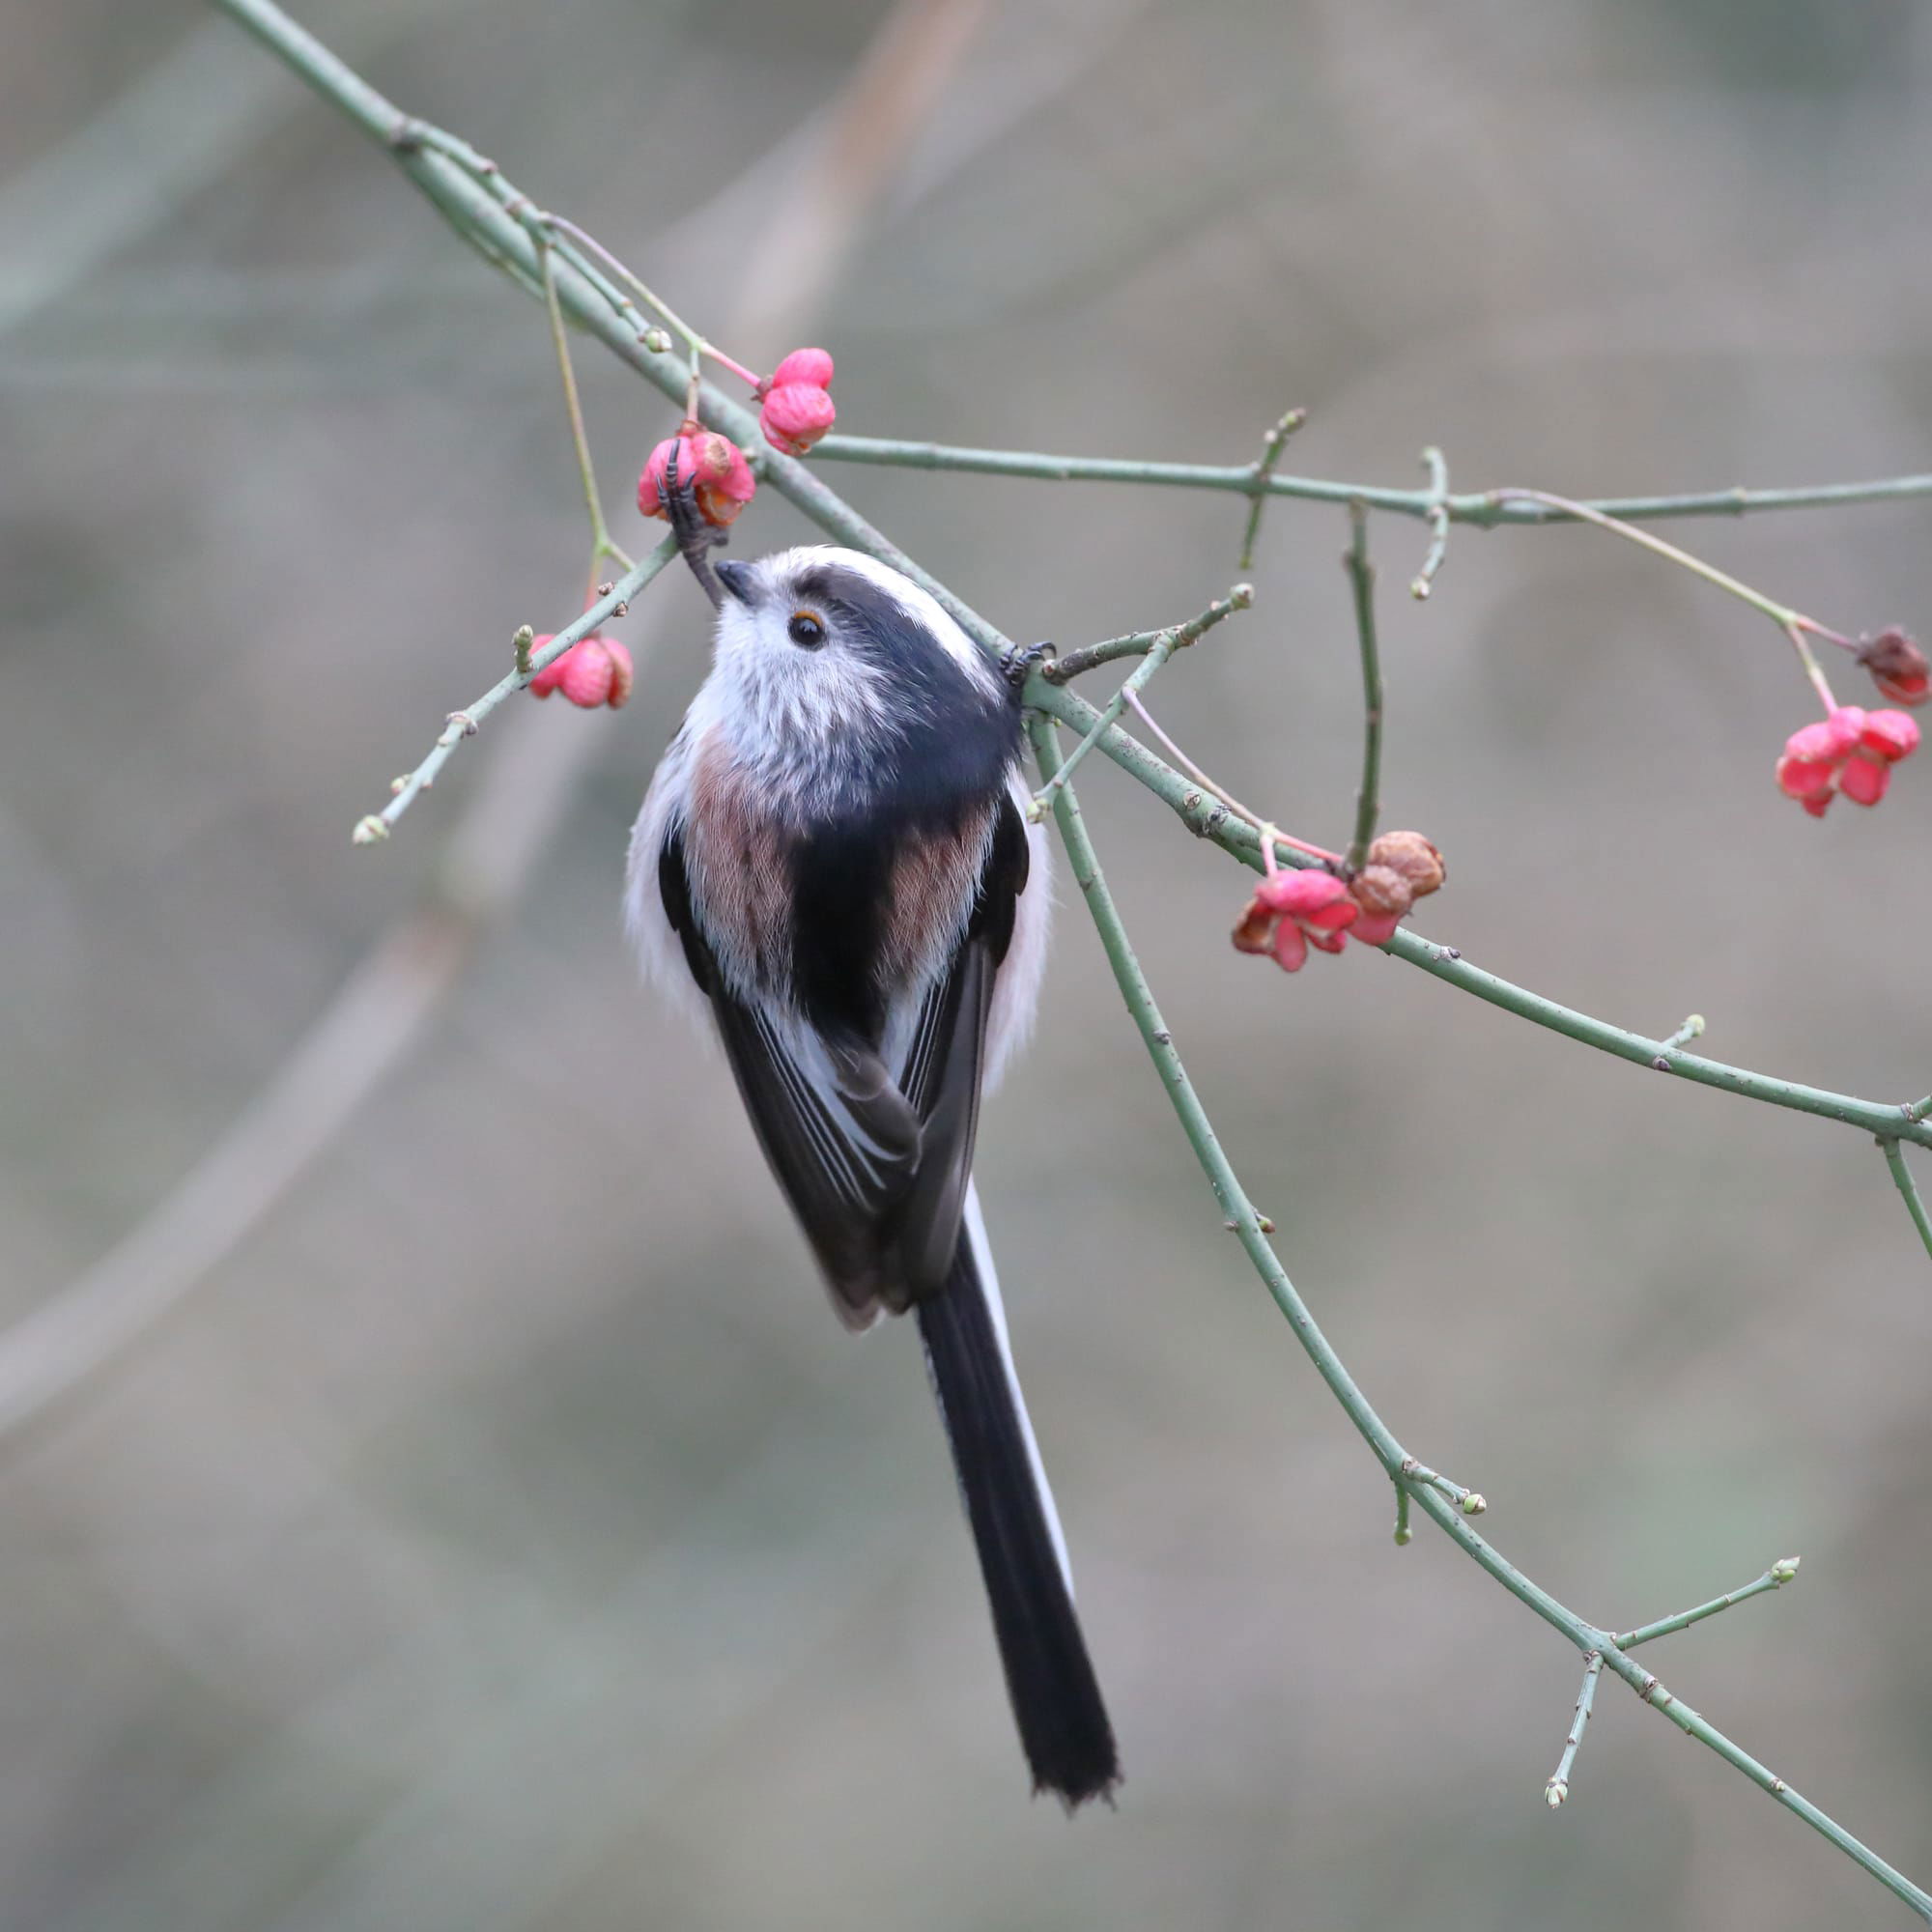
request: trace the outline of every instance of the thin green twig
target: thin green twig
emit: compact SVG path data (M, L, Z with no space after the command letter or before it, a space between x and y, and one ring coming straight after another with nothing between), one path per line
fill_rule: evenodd
M416 116L403 116L390 130L389 143L399 151L431 151L450 161L480 185L545 248L558 250L583 274L601 286L609 300L635 323L645 345L656 349L657 325L647 324L629 299L606 279L607 271L635 292L683 342L690 355L706 355L754 385L757 377L709 343L610 250L572 221L542 209L505 180L497 164L461 137Z
M1054 790L1082 760L1177 650L1188 646L1226 616L1252 606L1253 590L1246 582L1234 585L1226 598L1213 601L1200 616L1151 635L1141 662L1098 713L1094 724L1066 758L1061 772L1036 795L1029 809L1029 816L1037 821L1050 804ZM1105 660L1094 654L1119 655L1138 639L1121 639L1072 653L1053 667L1057 679L1064 679Z
M527 686L531 678L611 616L622 614L630 603L678 554L675 536L667 536L656 549L540 650L531 651L526 626L512 639L513 669L466 708L450 714L444 729L415 770L395 781L391 802L379 813L367 815L354 828L354 842L366 845L385 839L398 820L421 793L431 788L443 766L464 738L474 735L482 721L505 699Z
M1618 1646L1627 1651L1667 1634L1676 1633L1761 1594L1776 1590L1794 1579L1800 1569L1801 1558L1792 1556L1779 1559L1763 1575L1746 1586L1690 1609L1638 1628L1616 1637Z
M1414 1457L1405 1456L1399 1471L1405 1488L1419 1485L1433 1489L1446 1497L1466 1516L1484 1515L1489 1505L1482 1494L1458 1484L1421 1463Z
M1053 803L1056 792L1130 702L1138 699L1140 693L1170 658L1176 647L1172 632L1156 639L1145 657L1097 714L1093 724L1068 754L1063 764L1033 797L1027 810L1028 819L1037 822Z
M1346 870L1351 874L1361 868L1374 835L1379 808L1379 771L1384 690L1380 671L1374 603L1375 571L1369 555L1366 507L1358 501L1350 504L1351 543L1343 559L1351 586L1364 693L1364 730L1362 771L1357 796L1354 833L1347 852Z
M1515 1015L1634 1064L1654 1067L1665 1043L1575 1010L1473 965L1456 948L1440 944L1402 927L1383 949L1408 963ZM1832 1120L1881 1136L1894 1136L1932 1148L1932 1122L1906 1122L1901 1106L1818 1089L1676 1050L1665 1063L1668 1072L1719 1091ZM1117 725L1100 736L1096 749L1170 806L1192 832L1209 839L1256 870L1263 869L1257 825L1237 815ZM1026 701L1081 732L1091 728L1097 712L1075 693L1030 682ZM1307 863L1286 845L1277 854L1288 865Z
M1266 435L1261 455L1251 469L1249 487L1252 499L1245 527L1238 567L1244 573L1252 568L1255 548L1268 494L1268 483L1274 472L1288 439L1307 421L1307 410L1296 407L1286 412Z
M1569 1794L1569 1780L1591 1713L1603 1666L1602 1654L1593 1651L1587 1655L1583 1679L1573 1716L1573 1721L1555 1772L1546 1785L1546 1801L1550 1809L1561 1807Z
M1449 510L1449 480L1446 460L1441 449L1433 445L1424 449L1421 460L1429 480L1426 496L1429 506L1426 514L1434 533L1420 569L1410 584L1410 595L1418 601L1427 601L1435 578L1445 559L1452 519Z
M1661 1041L1658 1059L1654 1064L1661 1070L1668 1071L1670 1067L1669 1056L1694 1038L1700 1037L1707 1029L1704 1015L1692 1013L1667 1037Z
M548 243L540 249L544 294L572 438L592 535L591 584L594 589L600 563L608 557L626 570L635 569L635 561L611 538L603 513L570 354L565 325L556 290L554 247Z
M1039 673L1050 683L1063 684L1094 668L1124 657L1143 656L1168 639L1172 649L1190 644L1225 618L1253 605L1253 586L1241 582L1232 587L1226 597L1211 601L1203 612L1179 624L1127 634L1040 661Z
M1885 1154L1893 1181L1904 1200L1911 1218L1928 1253L1932 1257L1932 1224L1896 1135L1879 1136L1879 1144Z
M1828 637L1844 645L1847 641L1800 612L1781 604L1685 550L1595 506L1538 490L1511 489L1495 493L1506 501L1523 501L1565 513L1619 536L1675 563L1759 611L1783 630L1828 714L1837 703L1808 640L1808 634Z
M1257 487L1252 465L1211 465L1085 457L945 444L928 441L831 435L814 446L818 458L868 465L1052 481L1086 481L1251 494ZM1738 487L1715 492L1593 499L1582 505L1628 522L1802 509L1932 497L1932 472L1809 487L1760 489ZM1385 488L1350 481L1276 473L1262 486L1269 496L1345 505L1358 498L1373 509L1428 521L1441 508L1450 523L1477 526L1543 526L1577 521L1575 513L1529 499L1520 491L1497 490L1450 496L1439 504L1430 491Z

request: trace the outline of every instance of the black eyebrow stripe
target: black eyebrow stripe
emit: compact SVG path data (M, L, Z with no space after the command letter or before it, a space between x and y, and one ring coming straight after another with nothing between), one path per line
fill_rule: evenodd
M792 587L797 601L820 603L853 620L904 626L918 622L892 593L860 573L839 565L813 565L793 581Z

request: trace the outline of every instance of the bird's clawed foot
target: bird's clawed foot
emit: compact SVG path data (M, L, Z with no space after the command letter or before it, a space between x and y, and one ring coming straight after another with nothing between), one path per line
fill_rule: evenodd
M710 560L710 553L729 541L725 531L709 525L697 503L693 480L679 477L679 442L674 439L660 486L660 500L685 561L715 610L722 605L725 594Z
M1023 687L1029 675L1036 667L1054 658L1056 647L1050 642L1039 642L1027 646L1011 645L999 658L999 668L1002 674L1016 691Z

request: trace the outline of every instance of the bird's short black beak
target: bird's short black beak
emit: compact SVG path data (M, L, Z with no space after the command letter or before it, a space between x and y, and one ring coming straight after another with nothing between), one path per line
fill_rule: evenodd
M751 564L736 560L720 560L714 566L717 577L730 596L740 603L749 605L752 601L753 572Z

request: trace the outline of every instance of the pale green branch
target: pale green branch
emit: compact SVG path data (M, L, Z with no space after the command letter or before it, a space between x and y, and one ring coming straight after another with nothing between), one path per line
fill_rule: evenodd
M1273 473L1258 483L1252 467L1081 457L833 434L815 446L819 458L859 464L1060 482L1076 481L1251 493L1345 505L1358 498L1370 508L1428 521L1440 509L1451 523L1490 527L1505 525L1533 526L1577 521L1576 514L1506 489L1449 496L1439 501L1430 490L1399 490L1348 481ZM1932 497L1932 472L1811 487L1760 489L1738 487L1715 492L1590 499L1577 505L1630 522L1827 507Z
M1600 1653L1592 1652L1587 1655L1584 1675L1573 1715L1573 1722L1555 1771L1546 1786L1546 1802L1551 1809L1562 1806L1569 1794L1569 1780L1591 1712L1603 1666L1603 1659Z
M1379 780L1383 697L1374 604L1375 572L1369 556L1366 509L1358 502L1350 504L1351 544L1343 560L1351 585L1364 694L1364 732L1362 773L1357 794L1354 833L1347 852L1346 868L1350 874L1361 868L1374 835L1379 808Z
M591 528L592 550L591 565L593 583L598 564L608 557L628 571L636 562L611 537L604 516L568 344L567 334L555 282L554 246L547 244L541 250L542 285L583 497Z
M1429 506L1426 513L1433 534L1421 567L1410 585L1410 596L1419 601L1427 601L1435 578L1445 559L1452 519L1449 510L1448 470L1443 451L1431 445L1422 452L1422 463L1430 480L1425 496Z
M1456 948L1430 941L1403 926L1383 950L1515 1015L1634 1064L1655 1066L1665 1043L1578 1012L1470 964ZM1932 1147L1932 1122L1905 1120L1903 1108L1792 1082L1674 1050L1665 1062L1669 1071L1699 1085L1829 1119L1870 1132ZM1262 870L1259 831L1116 725L1100 735L1095 748L1171 807L1196 836L1208 838L1256 870ZM1030 682L1027 700L1079 731L1089 730L1098 713L1075 693ZM1290 866L1307 862L1285 844L1277 856Z
M1264 440L1261 455L1250 470L1249 492L1252 499L1244 532L1238 566L1244 572L1252 568L1254 553L1268 494L1268 486L1288 439L1307 421L1306 409L1296 408L1289 411L1273 425Z
M1778 1589L1798 1576L1800 1557L1779 1558L1764 1575L1737 1590L1675 1615L1662 1619L1618 1636L1617 1644L1626 1651L1684 1629L1761 1594Z
M1177 650L1187 647L1226 616L1252 607L1253 589L1246 582L1234 585L1225 599L1215 600L1197 617L1151 635L1143 659L1100 711L1087 732L1066 758L1061 772L1035 796L1028 815L1037 820L1051 802L1053 792L1082 760ZM1138 640L1122 638L1071 654L1057 666L1048 661L1048 671L1058 682L1105 660L1100 654L1112 656Z
M1932 1222L1895 1134L1879 1137L1879 1144L1885 1154L1893 1181L1904 1200L1909 1215L1928 1253L1932 1257Z
M1464 1488L1421 1463L1414 1457L1405 1456L1398 1473L1400 1487L1423 1486L1434 1490L1445 1496L1466 1516L1484 1515L1489 1505L1481 1493Z
M610 617L622 614L630 603L678 554L675 536L667 536L660 545L540 650L530 650L526 626L512 640L513 669L467 707L450 714L447 724L418 767L396 781L390 805L359 821L353 836L358 845L386 839L391 829L419 794L432 787L442 767L464 738L473 735L484 719L509 696L528 686L530 679Z
M1127 656L1143 656L1159 647L1170 651L1191 644L1225 618L1251 607L1254 593L1251 584L1236 583L1224 598L1212 600L1203 612L1179 624L1149 631L1131 633L1067 652L1064 657L1046 657L1038 664L1039 674L1050 683L1063 684L1091 669Z

